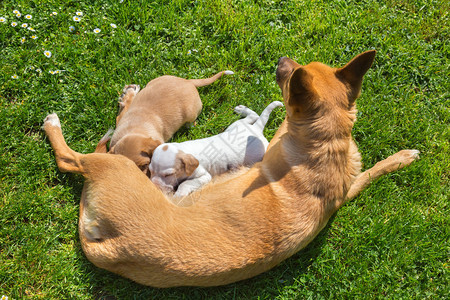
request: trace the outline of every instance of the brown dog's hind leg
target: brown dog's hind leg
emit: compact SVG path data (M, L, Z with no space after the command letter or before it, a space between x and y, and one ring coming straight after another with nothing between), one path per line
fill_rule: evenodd
M119 98L119 112L117 117L116 118L116 127L123 115L125 114L133 100L135 96L140 90L140 89L139 85L138 85L130 84L132 85L127 85L123 88L123 92Z
M64 172L83 173L83 168L80 161L83 155L74 151L68 147L66 143L62 134L61 126L60 121L57 115L54 113L47 116L44 120L43 128L46 134L50 141L52 147L54 151L57 164L60 171Z
M377 163L371 168L365 171L358 175L358 176L351 186L348 192L344 203L354 198L365 188L372 182L383 175L387 174L394 171L401 169L411 164L415 160L419 158L419 150L402 150Z

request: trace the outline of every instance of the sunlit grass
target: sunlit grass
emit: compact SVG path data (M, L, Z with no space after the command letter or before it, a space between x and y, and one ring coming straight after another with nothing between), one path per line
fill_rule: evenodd
M449 48L448 3L444 1L267 1L143 1L24 1L3 0L0 5L0 223L0 294L12 299L35 298L106 298L217 299L370 298L443 299L448 295L449 213L448 204L449 184ZM41 129L43 118L50 112L58 112L68 144L79 152L92 153L98 140L114 123L117 112L117 99L124 85L134 83L143 86L151 79L166 74L189 78L207 77L221 70L231 69L236 73L199 90L204 107L195 127L181 130L173 140L180 141L204 137L219 133L238 117L231 111L235 105L243 104L259 112L271 101L282 99L275 81L275 67L279 56L288 56L303 64L316 60L340 67L357 54L368 49L377 49L376 62L366 75L358 105L358 119L353 132L366 168L402 149L419 149L422 158L406 169L383 177L338 212L330 224L309 246L274 269L249 280L217 288L183 288L160 290L142 286L93 266L83 255L77 235L78 210L83 178L75 175L59 173L51 148ZM267 139L271 138L284 117L283 109L276 109L265 130Z

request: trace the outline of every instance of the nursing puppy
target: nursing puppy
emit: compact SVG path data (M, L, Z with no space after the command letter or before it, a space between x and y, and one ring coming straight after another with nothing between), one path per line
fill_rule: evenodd
M351 135L353 124L356 118L355 101L359 94L363 76L374 61L375 51L367 51L357 56L342 68L332 68L317 62L302 66L288 58L280 59L277 70L277 82L281 89L286 109L286 119L268 148L262 161L252 166L222 177L185 197L194 204L186 207L177 206L138 169L133 162L121 155L112 155L101 153L81 154L70 149L65 142L57 114L50 114L44 121L44 129L54 150L59 171L81 174L85 179L80 205L79 235L82 248L87 258L97 266L131 279L139 283L156 287L195 286L211 286L222 285L249 278L272 268L310 243L325 226L332 215L347 201L353 198L365 187L380 176L407 166L419 157L417 150L402 150L361 173L361 157Z
M270 114L274 108L284 106L280 101L274 101L266 107L261 116L243 105L238 106L233 110L245 118L237 121L230 125L223 133L207 138L179 143L166 143L159 146L153 151L153 157L149 166L152 182L166 192L173 192L178 185L174 197L182 197L187 195L211 181L212 177L224 173L229 170L236 169L241 166L250 166L257 162L261 161L269 143L263 135L263 130L269 118Z
M149 175L148 166L154 149L160 144L169 140L180 127L187 123L193 123L202 109L202 103L196 88L211 84L225 74L233 74L233 71L223 71L208 79L186 79L165 75L152 80L140 91L138 85L131 85L125 86L120 102L120 110L116 122L116 128L110 140L110 148L109 153L116 154L121 154L131 159L145 173ZM96 148L106 152L106 144L109 139L106 135Z

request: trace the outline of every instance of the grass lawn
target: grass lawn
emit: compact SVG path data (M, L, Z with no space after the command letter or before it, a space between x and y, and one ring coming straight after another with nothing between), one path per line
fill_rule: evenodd
M436 299L449 297L450 226L449 217L449 169L450 163L449 88L449 2L444 0L284 1L255 0L139 1L3 0L0 5L0 294L13 299L90 299L94 298L109 299L296 299L367 298ZM271 101L281 100L281 93L275 82L275 68L279 56L288 56L302 64L317 61L340 67L357 54L370 49L378 50L374 64L365 77L358 105L358 119L353 131L366 168L402 149L419 149L422 157L409 167L381 178L338 212L318 237L306 248L270 271L249 280L215 288L179 288L162 290L143 286L95 267L83 255L77 233L78 211L82 185L81 176L59 173L51 147L41 128L44 117L51 112L59 113L66 141L74 150L85 153L92 152L101 136L114 125L119 94L125 84L134 83L144 86L151 79L166 74L189 78L208 77L221 70L231 69L236 73L199 90L204 107L195 127L181 130L172 140L180 141L216 135L238 118L231 109L242 103L259 112ZM284 109L275 109L264 133L270 141L284 117Z

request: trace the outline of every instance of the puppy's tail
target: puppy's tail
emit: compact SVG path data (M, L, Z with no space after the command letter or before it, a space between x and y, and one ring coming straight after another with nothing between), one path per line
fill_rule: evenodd
M272 111L277 107L281 107L284 105L279 101L274 101L268 105L261 114L257 121L254 124L254 126L256 126L261 130L263 130L267 122Z
M107 144L109 142L114 131L113 129L109 129L106 134L102 137L98 143L94 152L97 153L108 153Z
M200 87L212 84L212 83L218 79L223 75L233 75L234 73L233 71L225 70L227 71L222 71L209 78L201 79L190 79L189 81L196 87Z

